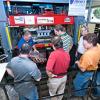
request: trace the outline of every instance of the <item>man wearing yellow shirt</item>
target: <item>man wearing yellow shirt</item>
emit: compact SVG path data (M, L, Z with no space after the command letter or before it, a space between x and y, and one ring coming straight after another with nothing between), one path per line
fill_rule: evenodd
M98 40L96 35L94 34L87 34L87 35L83 37L83 44L86 50L85 52L81 57L79 61L76 61L76 63L78 66L80 70L76 76L73 83L74 83L74 86L75 90L79 90L85 88L87 88L89 83L88 81L90 80L93 74L93 71L97 70L99 62L100 62L100 45L96 43L98 42ZM78 96L82 96L86 95L86 90L83 90L75 92L75 95Z

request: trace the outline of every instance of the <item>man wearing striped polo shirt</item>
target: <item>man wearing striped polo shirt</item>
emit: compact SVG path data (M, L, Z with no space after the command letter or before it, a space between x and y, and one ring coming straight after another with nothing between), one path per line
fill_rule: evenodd
M66 31L65 27L64 27L61 25L56 25L54 30L55 34L60 36L63 42L63 49L68 52L70 51L73 45L72 37L66 33Z

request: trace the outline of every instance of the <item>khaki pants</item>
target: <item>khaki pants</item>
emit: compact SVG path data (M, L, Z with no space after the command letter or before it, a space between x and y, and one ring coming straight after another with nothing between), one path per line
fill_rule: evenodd
M50 96L54 96L55 95L64 93L65 86L67 78L67 75L63 76L65 77L59 78L49 78L48 80L48 84L47 84L49 88L49 92ZM51 98L51 100L62 100L63 96L62 94L61 96L59 96Z

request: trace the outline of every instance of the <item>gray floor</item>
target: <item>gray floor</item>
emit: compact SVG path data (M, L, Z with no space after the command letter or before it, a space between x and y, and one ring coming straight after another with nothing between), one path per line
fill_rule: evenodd
M7 100L4 92L2 88L0 88L0 100Z

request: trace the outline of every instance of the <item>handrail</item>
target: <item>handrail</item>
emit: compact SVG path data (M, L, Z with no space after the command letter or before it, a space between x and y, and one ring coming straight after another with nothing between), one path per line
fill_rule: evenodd
M8 55L7 54L4 54L0 55L0 62L8 58Z
M0 86L5 86L5 85L14 85L14 84L22 83L22 82L29 82L30 80L27 80L27 81L20 81L20 82L9 82L9 83L0 83ZM46 96L46 97L42 97L42 99L46 99L46 98L52 98L52 97L56 97L56 96L64 95L65 93L62 94L56 95L55 96ZM72 90L72 93L77 92L77 91L81 91L81 90L88 90L89 89L89 87L86 88L83 88L78 90ZM41 86L42 84L41 84L41 81L40 82L37 82L35 81L35 84ZM96 88L97 87L100 86L100 85L96 85L96 86L91 86L91 89ZM47 79L47 77L44 77L42 78L42 81L43 79ZM70 72L69 72L70 73ZM67 74L68 74L68 73ZM32 80L31 80L32 81ZM40 87L39 87L40 88ZM41 100L41 99L40 100Z

